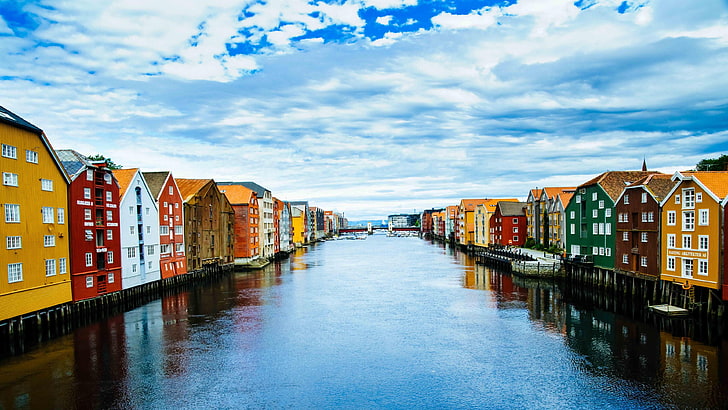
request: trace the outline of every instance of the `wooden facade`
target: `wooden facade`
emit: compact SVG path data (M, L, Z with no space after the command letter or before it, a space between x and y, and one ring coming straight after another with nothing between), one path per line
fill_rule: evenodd
M188 271L198 270L208 265L227 265L234 263L234 211L229 201L219 190L214 180L210 179L186 179L176 178L177 183L184 202L184 228Z
M70 251L70 271L72 282L73 301L78 301L93 298L122 289L122 264L119 205L120 198L118 182L111 171L102 164L95 165L84 156L73 150L58 150L57 154L70 177L71 183L69 187L68 218L70 226L69 233L72 245Z
M527 219L526 215L527 203L523 202L515 202L501 201L497 203L495 211L491 216L490 227L491 243L499 245L514 246L522 246L525 242L527 235Z
M221 183L217 186L230 203L234 212L234 255L236 264L246 264L260 257L261 257L260 212L258 197L255 191L241 184L229 183Z
M0 223L5 244L0 250L0 265L4 274L0 278L0 321L31 312L70 302L72 297L70 276L68 272L69 244L68 224L66 218L69 179L43 131L0 106L0 144L2 148L0 159L0 169L3 174L3 183L0 187L0 200L4 216Z
M171 173L167 171L142 173L151 192L155 199L159 212L159 240L160 248L159 253L161 278L165 279L187 273L187 262L184 239L184 228L183 201L175 180Z

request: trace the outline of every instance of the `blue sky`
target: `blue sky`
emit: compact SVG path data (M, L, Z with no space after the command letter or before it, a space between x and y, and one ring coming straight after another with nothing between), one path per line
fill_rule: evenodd
M464 197L525 197L533 187L577 185L606 170L639 169L645 156L650 168L667 172L694 167L699 160L728 152L728 3L724 0L679 1L559 0L483 1L357 0L321 1L291 0L248 1L120 0L109 2L80 0L0 1L0 104L45 130L55 148L72 148L86 154L103 153L126 167L171 171L177 177L256 181L284 200L308 200L316 206L344 212L351 219L378 219L390 214L454 204Z

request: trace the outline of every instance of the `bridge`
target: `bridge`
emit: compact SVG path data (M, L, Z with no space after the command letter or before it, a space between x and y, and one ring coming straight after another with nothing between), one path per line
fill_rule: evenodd
M371 229L372 231L379 230L397 232L420 232L420 227L396 227L392 228L377 226L372 226ZM338 230L340 234L350 233L354 233L369 232L369 227L357 227L355 228L342 228Z

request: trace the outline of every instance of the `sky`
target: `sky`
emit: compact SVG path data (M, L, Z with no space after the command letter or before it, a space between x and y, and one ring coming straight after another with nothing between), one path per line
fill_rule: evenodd
M607 170L640 170L644 158L649 169L670 173L693 168L702 159L728 153L728 0L617 0L482 0L265 0L116 0L112 2L93 0L0 0L0 104L44 130L55 149L74 149L86 155L101 154L126 167L171 171L175 177L257 182L282 200L308 200L311 205L344 213L350 220L371 219L456 204L463 198L526 198L529 189L547 186L576 186Z

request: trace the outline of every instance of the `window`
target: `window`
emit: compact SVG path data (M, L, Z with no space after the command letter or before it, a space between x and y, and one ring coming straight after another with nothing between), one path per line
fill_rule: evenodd
M168 215L164 214L163 216L163 220L166 222L167 222L169 218Z
M154 245L148 245L147 248L147 255L154 255L155 248Z
M627 194L625 194L623 198L624 198L624 199L623 203L625 204L629 204L629 195Z
M18 186L18 175L13 173L5 172L3 172L3 184L7 186Z
M127 257L130 258L135 258L136 256L136 248L134 247L129 247L131 248L127 248Z
M84 188L84 195L83 193L84 199L91 199L91 189L89 188Z
M4 204L5 212L5 223L20 223L20 204Z
M53 181L51 180L45 179L41 179L41 190L46 191L53 191Z
M623 232L623 239L621 240L625 241L629 241L629 232L625 232L627 231Z
M133 226L128 227L130 228L129 231L131 235L134 235L136 233L135 226L131 225Z
M605 217L611 217L612 215L612 210L611 208L607 208L606 210L605 208Z
M518 218L513 218L512 221L513 224L518 224Z
M174 233L178 235L182 235L183 233L183 225L176 225L174 228ZM513 231L516 232L518 231ZM517 227L516 228L517 230Z
M697 192L695 195L695 202L698 203L702 203L702 194L701 192Z
M8 145L6 144L2 144L2 157L10 158L13 159L17 159L17 150L15 146Z
M641 222L647 222L647 212L642 212L641 215Z
M86 279L86 287L88 288L92 288L93 286L94 281L92 276L87 276Z
M691 249L692 247L692 236L690 235L682 235L682 248L685 249Z
M107 210L106 213L106 220L109 221L113 221L113 211L109 210Z
M168 235L169 233L169 226L163 225L161 225L160 228L160 235Z
M108 277L108 283L114 283L115 278L114 277L114 273L108 273L107 279Z
M707 209L701 209L697 212L699 212L699 219L698 224L701 226L705 226L709 225L709 210Z
M645 243L648 242L648 233L646 232L641 232L641 242Z
M641 267L647 267L647 262L648 260L646 256L641 256L640 261L641 261L640 264Z
M576 203L581 203L581 197L582 196L578 195L576 197Z
M628 264L629 262L629 258L628 254L623 254L622 259L622 263L624 264Z
M54 208L50 207L42 207L42 222L45 223L53 223L54 221Z
M676 225L676 211L668 211L667 214L667 225L673 226Z
M700 275L707 276L708 274L708 261L706 260L698 260L698 274Z
M570 233L571 235L575 235L575 224L571 223L573 224L570 224Z
M695 193L693 188L687 188L682 190L683 199L683 203L682 205L683 209L693 209L695 205Z
M709 248L709 237L706 235L699 235L698 238L699 239L698 244L698 249L701 250L708 250Z
M600 256L604 256L605 254L605 248L603 247L599 247L599 254Z
M678 194L679 195L675 195L675 204L680 204L680 195Z
M599 248L597 247L592 247L592 251L593 255L599 255Z
M671 256L668 256L667 261L667 270L674 271L675 271L675 257Z
M690 277L694 276L693 275L693 269L694 261L691 259L682 259L682 272L683 276Z
M611 248L607 247L605 249L605 256L611 256Z
M596 201L597 199L597 192L593 192L592 195L592 201Z
M94 179L94 171L91 169L87 169L86 172L86 180L89 181L93 181Z
M86 230L84 231L85 235L85 240L87 241L91 241L95 238L94 237L92 230Z
M60 224L65 224L65 209L63 208L58 208L57 211L57 223Z
M8 265L8 283L14 283L23 281L22 268L22 263L13 263Z
M67 272L67 263L66 258L59 258L58 262L59 274L66 274Z
M145 214L148 215L149 215L150 210L151 209L147 207L146 209L145 207Z
M91 267L93 263L93 254L91 253L86 253L85 256L85 266L87 267Z
M55 235L44 235L44 247L54 247L55 245Z
M168 193L169 191L169 195L173 195L173 187L171 186L169 186Z
M134 208L133 206L129 206L129 215L134 215Z
M603 223L599 223L598 230L598 234L600 235L604 235L605 233L605 224Z
M675 248L676 244L676 235L674 234L668 234L667 237L667 244L668 248Z
M149 261L148 264L148 269L152 269L152 261Z
M593 223L593 234L596 235L599 233L599 224L597 223Z
M114 256L113 251L109 251L108 253L107 251L107 263L110 264L114 263Z
M611 235L611 226L613 226L609 223L605 223L604 225L605 229L605 235Z
M107 184L111 184L112 182L112 178L111 174L106 173L104 176L104 180L106 183Z
M653 211L649 211L647 217L647 222L654 222L654 213Z
M168 244L160 244L160 252L161 254L165 254L170 252L170 245Z
M513 241L518 241L519 239L520 238L516 235L514 236L513 237Z
M183 252L184 250L183 244L176 244L175 247L177 252ZM516 239L517 241L517 237L513 237Z
M641 193L641 203L647 203L647 194L648 193L645 192Z
M21 249L22 245L21 236L7 236L6 239L6 249Z
M513 233L518 233L518 227L513 227Z
M110 191L106 191L105 194L106 198L106 202L112 202L112 192Z
M135 273L137 272L137 264L132 264L132 272Z
M694 211L683 211L683 231L693 231L695 227L695 215Z
M593 209L592 212L592 217L594 218L598 218L598 209Z
M604 207L604 200L599 200L598 204L598 208L601 209L605 208Z
M47 259L46 261L45 259L46 276L55 276L56 274L56 260L54 259Z
M107 230L106 233L106 239L109 240L113 240L113 230Z

